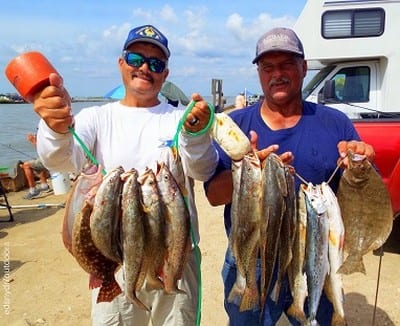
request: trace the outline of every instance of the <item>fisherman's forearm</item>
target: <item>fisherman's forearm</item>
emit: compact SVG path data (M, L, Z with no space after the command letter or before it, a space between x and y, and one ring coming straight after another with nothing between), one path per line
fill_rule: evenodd
M206 195L209 202L212 206L217 206L221 205L228 204L232 201L233 183L232 178L232 174L230 170L226 170L221 172L216 176L213 179L208 185L206 191Z

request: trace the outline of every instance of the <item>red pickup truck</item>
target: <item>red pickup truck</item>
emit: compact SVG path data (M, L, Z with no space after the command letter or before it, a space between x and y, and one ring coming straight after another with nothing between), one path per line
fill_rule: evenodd
M353 122L362 140L372 145L376 151L375 163L389 191L395 217L400 215L400 119L362 119L360 120L354 120Z

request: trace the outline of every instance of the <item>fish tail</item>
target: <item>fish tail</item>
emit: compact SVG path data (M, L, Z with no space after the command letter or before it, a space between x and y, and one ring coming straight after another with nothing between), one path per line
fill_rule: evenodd
M341 315L335 312L334 312L331 323L331 326L346 326L347 324L345 319L344 316Z
M122 293L122 291L118 283L114 280L114 281L108 283L108 284L103 282L103 284L100 289L97 299L96 303L105 302L110 302L117 296Z
M186 291L182 290L176 286L173 288L164 288L164 292L167 294L187 294Z
M240 286L236 283L235 282L228 296L227 301L231 303L233 303L239 306L241 306L242 297L243 297L245 290L244 288Z
M259 308L260 302L260 298L257 286L256 285L251 287L246 287L244 291L240 305L240 312L249 310L253 310Z
M303 324L306 320L306 317L304 312L301 308L297 306L293 303L289 308L287 311L287 314L295 318L295 319Z
M281 287L281 284L278 280L275 284L271 294L271 299L275 302L277 302L278 301Z
M92 274L90 274L89 279L89 289L94 289L102 286L103 280L100 278L99 278Z
M319 326L319 324L315 318L315 316L313 317L311 317L306 320L305 325L308 326Z
M126 296L129 301L133 304L140 309L151 312L151 309L148 307L138 298L137 297L135 293L132 293L132 295L127 293Z
M177 283L179 282L171 275L166 274L164 280L164 292L167 294L185 294L187 293L183 290L179 289Z
M365 266L363 262L362 256L358 255L349 255L344 262L340 267L338 270L338 274L339 273L347 275L351 274L355 272L362 272L360 273L366 274Z

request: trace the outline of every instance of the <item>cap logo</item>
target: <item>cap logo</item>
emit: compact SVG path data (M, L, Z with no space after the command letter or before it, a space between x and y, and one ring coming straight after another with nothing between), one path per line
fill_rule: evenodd
M162 37L155 29L150 26L146 26L141 29L140 29L135 33L137 34L145 37L152 38L160 40L162 39Z
M286 35L284 34L274 34L269 36L263 40L263 44L266 48L269 45L273 47L275 47L281 45L290 44L291 42L290 38Z

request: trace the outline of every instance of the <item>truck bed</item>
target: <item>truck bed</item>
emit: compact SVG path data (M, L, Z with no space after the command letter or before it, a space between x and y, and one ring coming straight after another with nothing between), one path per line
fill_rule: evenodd
M360 120L353 120L353 123L357 130L361 138L364 142L368 143L374 147L376 154L375 162L385 182L387 182L390 177L393 170L400 157L400 119L364 119Z

